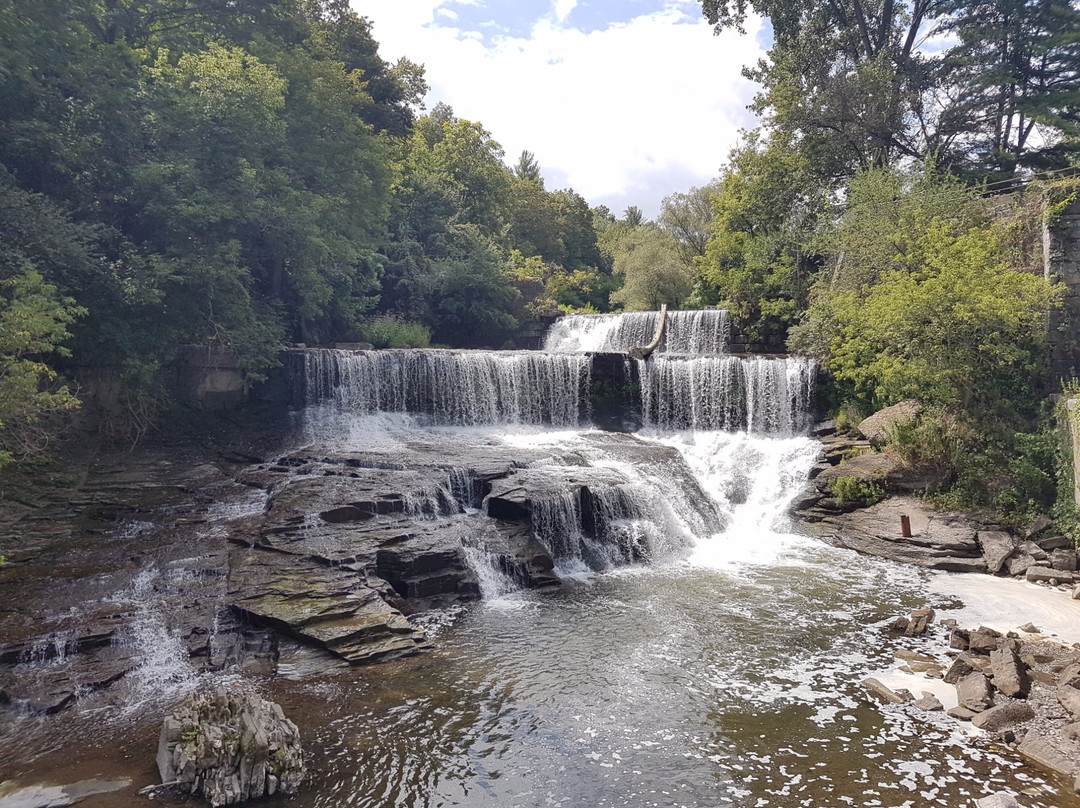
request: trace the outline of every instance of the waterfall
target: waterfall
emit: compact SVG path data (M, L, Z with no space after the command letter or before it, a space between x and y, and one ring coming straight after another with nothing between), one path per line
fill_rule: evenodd
M339 350L318 350L304 352L304 398L308 405L329 403L340 411L359 414L394 412L428 415L437 424L473 426L502 423L550 424L557 426L577 426L583 418L585 394L588 389L590 364L587 356L530 352L467 352L432 350L388 350L368 352L351 352Z
M651 343L659 321L659 312L632 312L614 315L572 315L556 321L545 338L544 350L550 352L625 352ZM664 338L659 347L658 352L685 354L719 354L725 352L730 328L727 310L691 310L668 312Z
M658 356L639 362L643 415L645 422L663 429L746 431L772 435L793 435L805 427L813 397L813 391L817 368L815 360L806 357L758 358L711 356L681 358Z

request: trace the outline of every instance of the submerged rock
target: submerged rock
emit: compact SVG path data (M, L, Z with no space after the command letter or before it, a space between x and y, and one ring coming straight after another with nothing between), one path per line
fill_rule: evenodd
M276 794L295 794L304 778L304 764L299 732L295 724L285 717L279 705L265 700L249 687L231 684L216 686L207 691L194 693L171 715L164 719L159 741L157 764L163 784L174 783L190 793L204 797L216 808Z

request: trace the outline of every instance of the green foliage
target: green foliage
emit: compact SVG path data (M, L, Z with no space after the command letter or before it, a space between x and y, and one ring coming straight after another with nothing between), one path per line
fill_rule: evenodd
M521 297L511 284L511 277L495 250L489 246L474 244L467 252L434 263L433 271L432 304L433 336L440 342L467 347L500 347L518 326L518 319L511 313Z
M1007 423L1033 413L1032 405L1045 378L1047 353L1047 313L1059 298L1056 290L1040 277L1011 270L1007 226L984 222L977 198L951 180L921 173L912 179L885 171L872 173L853 183L847 210L835 229L820 240L835 258L835 269L819 279L807 322L788 341L793 348L825 353L828 367L840 383L849 385L853 399L868 411L911 397L930 405L968 411L976 422L999 419Z
M842 476L831 479L829 486L830 492L841 504L850 503L857 503L866 507L870 506L884 499L886 495L885 490L878 484L861 480L853 476Z
M42 360L52 354L69 355L62 344L70 335L67 329L77 317L86 314L71 299L59 296L55 287L44 282L41 275L33 269L26 269L16 276L0 281L0 467L14 459L35 455L43 451L51 435L51 429L41 427L41 421L47 415L74 409L80 404L66 386L56 384L58 374Z
M394 316L380 315L365 320L359 327L359 332L362 339L378 348L426 348L430 345L431 331L425 326L418 323L406 321Z
M695 278L694 270L680 258L678 243L670 233L652 226L630 226L625 223L619 223L606 230L601 239L601 244L613 257L614 275L623 279L623 286L609 295L611 303L622 305L626 310L658 310L662 303L678 309L691 295Z

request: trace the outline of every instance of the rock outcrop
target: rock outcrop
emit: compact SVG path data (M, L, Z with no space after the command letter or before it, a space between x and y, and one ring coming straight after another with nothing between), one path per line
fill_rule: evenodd
M204 797L216 808L276 794L295 794L304 778L304 760L298 729L283 713L279 705L265 700L248 687L233 683L194 693L171 715L164 719L159 741L157 764L163 784L175 784L183 791Z

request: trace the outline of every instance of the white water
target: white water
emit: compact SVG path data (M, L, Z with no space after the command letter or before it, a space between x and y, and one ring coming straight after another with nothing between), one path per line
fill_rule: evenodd
M631 312L621 314L573 315L562 318L552 326L545 338L544 350L550 352L626 352L635 347L643 347L652 343L659 320L659 312ZM684 354L716 354L725 352L730 328L728 313L723 310L668 311L665 335L657 351Z
M531 352L469 352L426 350L353 352L337 350L315 350L304 353L304 392L307 405L330 405L343 412L362 414L393 412L428 416L437 424L476 425L500 423L547 423L555 425L576 425L582 420L584 398L589 382L589 357Z

